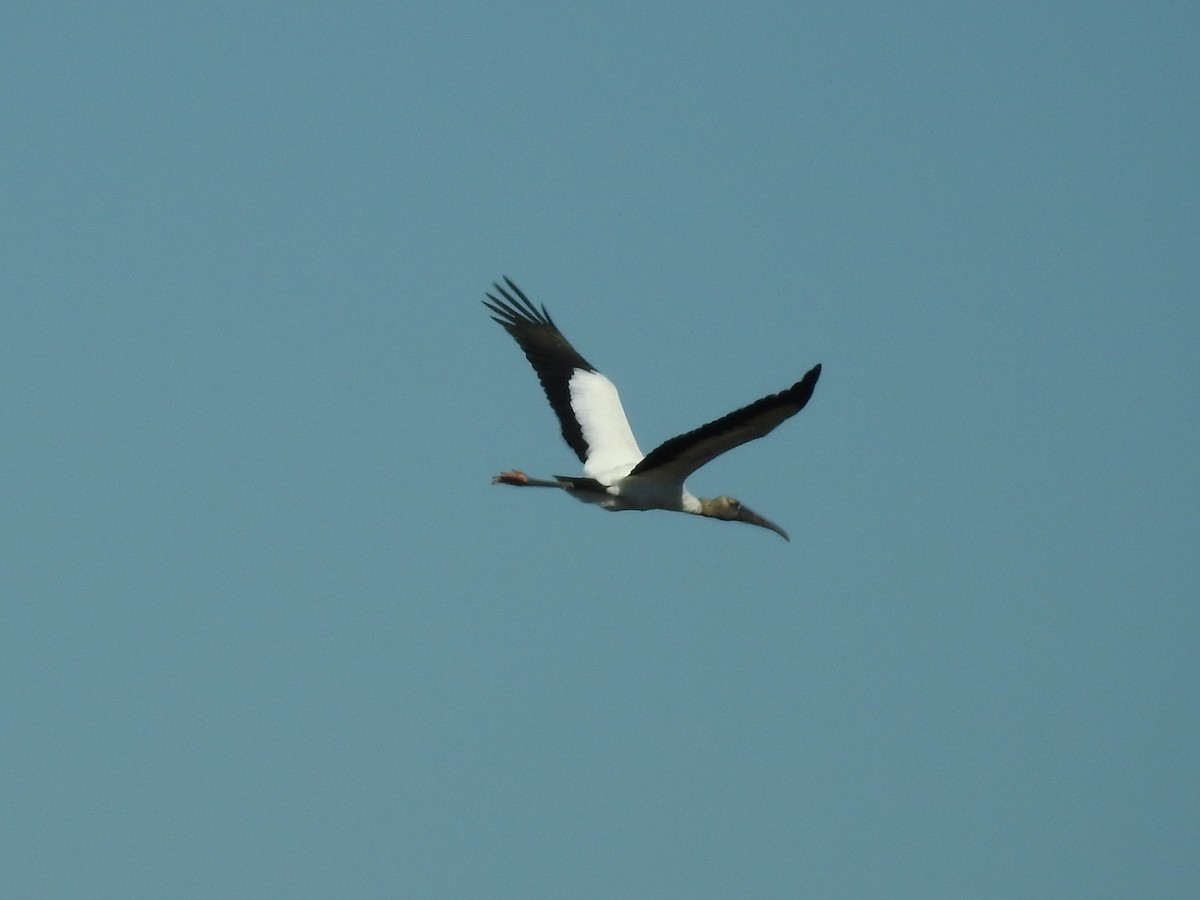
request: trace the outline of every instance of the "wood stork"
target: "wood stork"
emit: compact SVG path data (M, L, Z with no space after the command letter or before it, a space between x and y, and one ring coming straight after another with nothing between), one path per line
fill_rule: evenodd
M584 477L555 476L553 480L534 479L515 469L493 477L493 484L560 488L578 499L611 510L664 509L747 523L771 529L789 541L786 531L726 495L707 500L689 493L683 481L693 472L730 449L763 436L800 411L809 401L822 370L819 363L792 387L759 400L689 432L667 440L645 456L639 449L613 383L588 363L559 331L543 305L539 311L511 279L504 277L504 285L494 284L498 296L488 293L484 305L518 343L535 370L548 399L561 424L562 435L583 464Z

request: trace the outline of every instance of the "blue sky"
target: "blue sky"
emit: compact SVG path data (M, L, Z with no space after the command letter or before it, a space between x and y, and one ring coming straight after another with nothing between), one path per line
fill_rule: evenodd
M558 4L131 4L9 4L0 15L2 390L0 894L17 897L1195 897L1200 889L1198 408L1196 10L1187 4L605 4L577 10ZM478 302L501 274L511 275L618 386L643 449L789 384L818 361L825 370L810 407L769 437L713 462L689 482L699 494L732 493L791 532L790 545L762 530L661 513L611 515L550 495L490 486L490 476L513 465L539 475L577 471L526 361Z

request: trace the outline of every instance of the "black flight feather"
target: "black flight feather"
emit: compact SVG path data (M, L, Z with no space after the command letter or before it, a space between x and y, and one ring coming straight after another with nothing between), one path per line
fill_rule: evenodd
M569 381L575 370L596 371L593 367L577 352L560 332L543 306L539 311L510 278L504 276L505 287L495 282L494 287L500 297L488 293L484 304L493 314L492 319L504 327L517 342L536 372L550 405L559 419L563 438L582 462L586 462L588 448L570 402Z
M799 412L809 401L821 372L819 363L789 389L763 398L689 432L669 439L650 452L632 470L631 475L637 475L658 468L676 468L682 478L734 447L764 436L784 421Z

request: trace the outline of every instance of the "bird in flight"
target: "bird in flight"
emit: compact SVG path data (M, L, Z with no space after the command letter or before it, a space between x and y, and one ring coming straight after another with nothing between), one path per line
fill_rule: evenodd
M667 440L647 454L641 453L623 409L615 385L586 361L565 338L542 305L540 311L507 276L483 302L498 323L516 340L534 369L561 426L562 436L583 464L583 477L555 476L553 480L535 479L516 469L494 476L493 484L559 488L579 499L612 511L662 509L752 524L772 530L788 541L787 532L728 495L709 499L692 495L683 482L692 473L726 451L764 436L807 405L822 370L818 363L790 388L763 398L689 432Z

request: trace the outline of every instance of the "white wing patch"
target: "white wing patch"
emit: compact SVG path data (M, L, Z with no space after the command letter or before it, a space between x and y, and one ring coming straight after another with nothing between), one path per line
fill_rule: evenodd
M607 485L626 475L643 457L632 432L620 401L617 389L608 378L598 372L576 369L568 382L572 409L580 425L584 439L588 446L587 458L583 468L585 475Z

